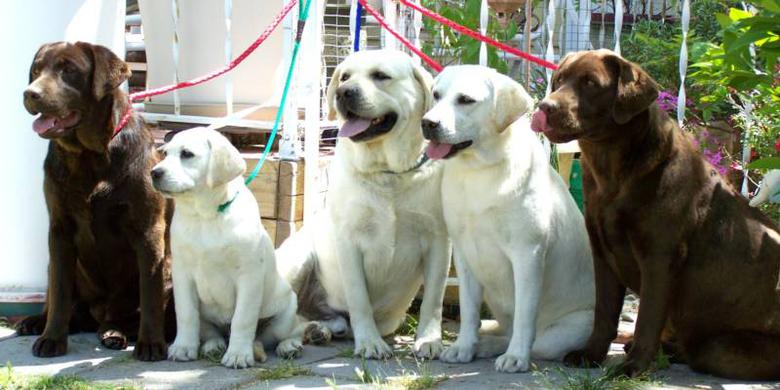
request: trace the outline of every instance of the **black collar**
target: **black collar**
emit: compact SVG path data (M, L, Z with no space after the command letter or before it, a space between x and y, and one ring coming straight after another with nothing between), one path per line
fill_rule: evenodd
M389 170L385 170L381 172L383 173L390 174L402 174L407 173L418 170L419 169L426 163L431 159L427 155L424 150L422 154L420 157L419 156L417 163L411 168L407 170L401 172L397 172Z

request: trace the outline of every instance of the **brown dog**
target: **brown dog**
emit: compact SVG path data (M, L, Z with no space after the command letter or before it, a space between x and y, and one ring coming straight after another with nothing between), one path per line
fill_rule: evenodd
M159 159L152 135L135 114L121 133L112 139L113 129L128 106L127 95L117 87L130 76L129 66L104 47L81 42L73 44L61 42L42 45L30 69L30 84L24 93L24 106L32 114L39 114L32 127L39 136L50 141L45 163L44 193L50 217L49 244L50 257L46 306L43 314L24 319L17 328L21 335L41 335L33 344L33 354L42 358L66 354L68 332L97 330L101 343L109 348L124 349L130 339L138 339L133 353L136 358L149 361L166 359L167 346L164 336L164 313L170 283L166 217L170 210L162 196L154 191L148 174Z
M634 342L621 369L630 376L646 370L654 360L662 340L676 348L675 358L688 364L695 370L729 378L752 379L780 379L780 300L776 288L780 266L780 236L777 225L760 212L750 207L744 198L706 162L686 134L656 105L657 85L640 67L606 50L569 54L552 77L552 92L541 104L531 126L555 143L578 139L582 154L587 226L594 255L597 298L594 330L585 349L568 354L564 361L577 365L603 362L616 331L626 287L640 293L640 307Z

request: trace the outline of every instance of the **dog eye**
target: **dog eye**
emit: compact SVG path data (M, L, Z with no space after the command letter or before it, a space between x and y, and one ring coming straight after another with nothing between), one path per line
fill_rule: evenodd
M590 78L585 78L584 81L585 85L589 87L595 87L596 85L596 81Z
M458 104L467 105L472 104L476 102L473 98L464 95L460 95L459 97L458 95L457 102Z
M376 71L371 74L372 79L379 81L382 81L391 79L391 77L385 73L380 71Z
M440 95L439 92L435 91L433 93L433 99L438 101L440 99Z
M348 73L343 73L340 78L339 80L343 82L344 81L348 80L350 78L350 74Z
M183 159L189 159L193 157L194 157L194 155L191 151L184 149L180 152L180 158Z

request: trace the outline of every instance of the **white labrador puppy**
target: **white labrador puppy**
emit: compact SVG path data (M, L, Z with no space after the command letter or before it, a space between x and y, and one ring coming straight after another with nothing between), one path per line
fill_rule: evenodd
M425 286L414 350L421 357L436 358L444 347L441 341L441 319L442 301L451 252L441 209L441 165L425 158L426 143L420 131L420 122L423 114L430 105L431 76L400 50L359 51L349 56L336 68L327 92L331 116L343 122L330 172L331 178L325 208L317 220L286 241L277 252L279 267L298 293L302 315L313 320L322 320L336 335L345 331L344 312L348 312L355 343L355 355L367 358L382 358L390 356L392 351L382 337L393 333L404 319L406 311L423 281Z
M276 267L273 244L262 226L256 200L244 183L245 163L239 153L224 136L213 130L198 128L178 133L163 149L167 157L152 169L153 186L167 197L175 199L176 205L171 227L172 269L177 326L177 335L169 350L169 358L178 361L197 360L199 350L205 354L224 352L222 364L228 367L243 368L254 365L255 360L266 361L264 346L276 346L276 354L286 358L298 356L302 348L302 325L297 318L297 299L290 286L280 275ZM229 344L225 344L225 333L229 333Z
M449 362L469 362L477 355L483 357L500 355L495 364L497 370L507 372L527 371L530 358L560 360L567 352L584 346L591 332L593 322L595 293L591 254L583 218L561 179L551 167L540 142L530 130L527 117L522 117L532 108L533 100L519 84L489 68L477 66L455 66L447 68L436 78L433 89L435 106L425 114L422 125L425 138L431 140L426 153L433 159L445 159L442 192L445 220L453 242L460 289L461 326L457 341L442 353L440 359ZM479 310L483 294L505 337L478 336L480 323Z

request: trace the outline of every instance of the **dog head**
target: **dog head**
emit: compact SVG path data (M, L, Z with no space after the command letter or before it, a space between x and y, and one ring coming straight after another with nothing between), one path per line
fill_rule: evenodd
M501 133L532 108L533 100L517 82L487 67L472 65L449 66L435 78L432 95L436 105L423 116L422 127L424 137L430 141L427 151L428 156L435 159L448 158L473 145L477 146Z
M106 97L130 76L129 66L106 47L82 42L73 43L57 42L42 45L35 56L29 72L29 84L23 93L24 105L29 113L35 115L40 114L33 124L34 131L42 138L53 139L64 137L79 129L79 125L84 117L91 115L91 111ZM97 135L85 134L77 134L79 139L84 140ZM95 129L84 129L84 131L95 131Z
M432 78L428 72L418 65L405 53L393 50L376 50L374 51L361 51L351 54L335 69L327 90L327 101L329 105L329 119L334 120L338 116L343 122L338 136L348 138L354 142L368 142L380 139L387 134L411 127L409 121L419 117L431 104L430 89Z
M202 191L219 187L224 185L243 174L246 168L245 162L236 148L222 135L216 131L204 128L194 128L176 134L169 143L161 148L165 155L164 159L155 166L151 172L152 180L155 189L169 197L175 197L180 194Z
M563 59L552 76L552 93L541 102L532 122L532 127L535 131L542 132L553 142L559 143L581 138L597 140L607 138L619 131L621 127L646 110L655 102L658 95L658 86L647 73L637 65L622 58L611 51L603 50L587 51L570 54Z

